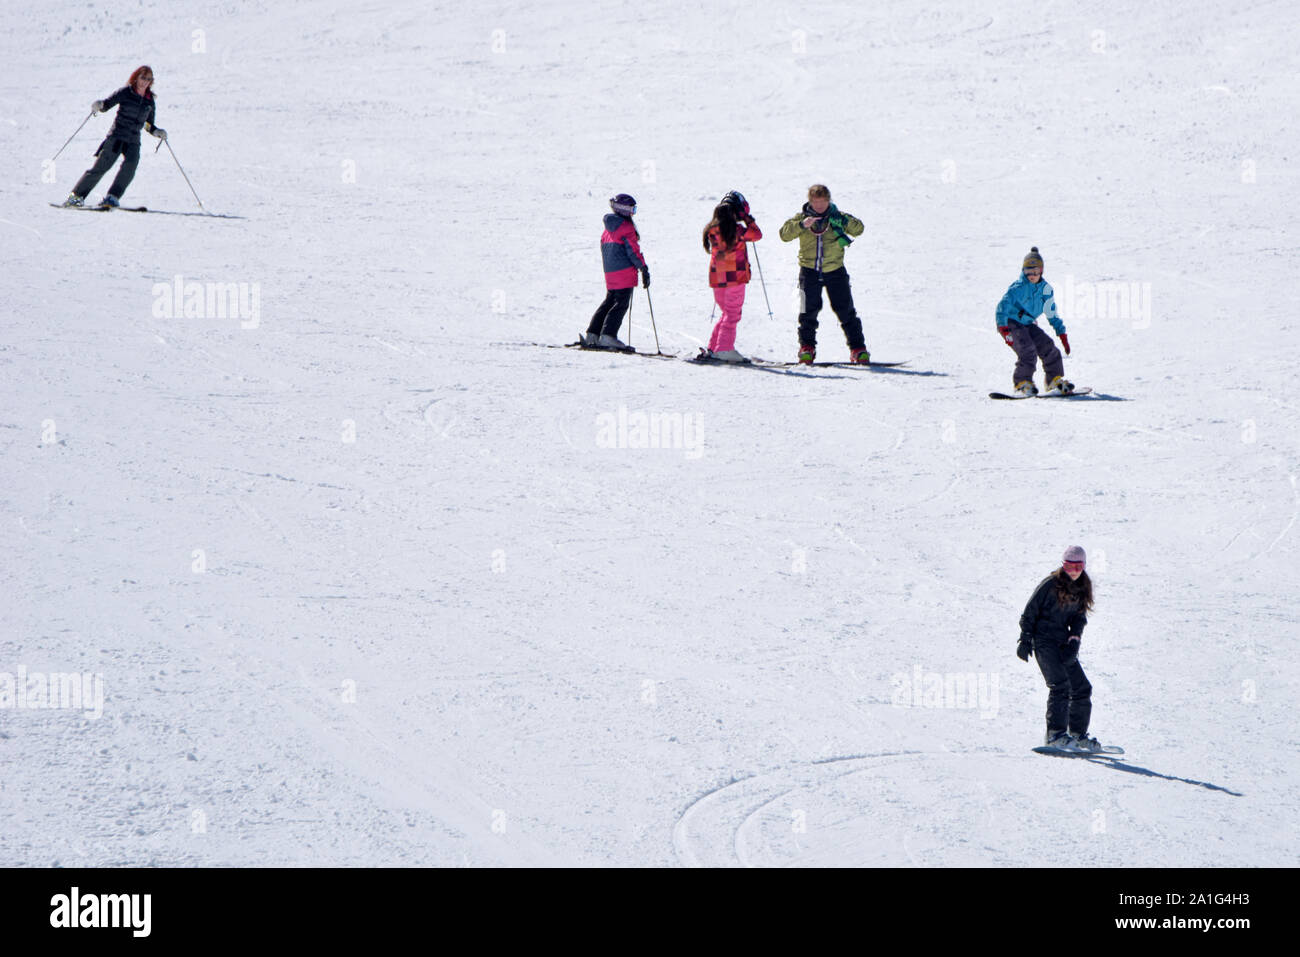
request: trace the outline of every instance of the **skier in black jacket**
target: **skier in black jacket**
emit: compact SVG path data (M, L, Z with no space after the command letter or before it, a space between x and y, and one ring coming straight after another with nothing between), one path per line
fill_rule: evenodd
M1020 619L1020 637L1016 655L1026 662L1033 653L1048 686L1046 745L1069 751L1101 751L1101 744L1087 734L1091 711L1091 686L1078 660L1082 632L1093 605L1092 583L1085 570L1086 554L1078 545L1066 549L1061 567L1045 578L1034 591Z
M113 126L95 154L97 161L81 177L63 205L80 207L89 193L114 164L119 154L123 156L123 162L101 205L116 206L133 177L140 157L140 134L142 128L161 140L167 140L166 131L154 125L156 103L152 89L154 77L151 67L144 65L132 72L126 85L104 100L96 100L92 106L92 113L104 112L116 106L117 112Z

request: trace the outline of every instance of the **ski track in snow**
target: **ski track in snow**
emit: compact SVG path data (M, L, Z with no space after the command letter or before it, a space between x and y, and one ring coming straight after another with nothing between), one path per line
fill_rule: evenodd
M678 861L685 866L827 866L849 857L862 866L968 866L976 860L999 865L1007 863L1004 828L1017 827L1032 832L1029 839L1043 842L1036 859L1043 864L1068 864L1077 847L1064 852L1058 839L1054 843L1050 818L1017 803L1034 799L1031 794L1013 795L999 789L1000 808L994 804L988 763L1011 759L1032 768L1041 756L975 748L958 751L896 751L828 758L755 774L706 791L688 806L674 825L673 840ZM1075 782L1086 785L1085 775L1112 771L1199 787L1231 799L1243 796L1227 787L1146 769L1129 756L1100 755L1075 761L1105 770L1082 770ZM918 828L914 818L901 827L893 806L907 803L904 795L896 792L880 800L880 793L895 790L902 779L916 780L931 774L941 806L927 815L928 827ZM1162 861L1196 860L1203 866L1224 862L1208 855L1184 835L1173 834L1153 819L1140 822L1160 844ZM1105 809L1094 809L1094 844L1085 863L1111 866L1124 859L1125 850L1108 839ZM1135 815L1131 810L1121 815L1122 825L1135 826ZM815 819L828 811L835 817L829 821ZM919 836L924 847L912 846Z

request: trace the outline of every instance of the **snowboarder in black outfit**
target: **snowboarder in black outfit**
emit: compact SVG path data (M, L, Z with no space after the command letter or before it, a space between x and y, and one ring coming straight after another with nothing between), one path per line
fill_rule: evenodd
M1081 635L1093 606L1092 583L1085 570L1085 550L1077 545L1066 549L1061 567L1045 578L1034 591L1020 619L1020 637L1016 655L1026 662L1032 652L1048 686L1046 745L1067 751L1099 752L1103 747L1087 733L1091 714L1091 686L1079 662Z
M131 73L127 84L105 99L94 101L91 112L98 113L117 107L114 124L96 152L96 163L79 178L64 206L83 206L85 198L121 155L123 162L101 205L118 206L121 197L133 178L140 158L140 134L142 128L161 140L167 140L166 131L154 125L156 103L152 89L154 77L151 67L144 64Z

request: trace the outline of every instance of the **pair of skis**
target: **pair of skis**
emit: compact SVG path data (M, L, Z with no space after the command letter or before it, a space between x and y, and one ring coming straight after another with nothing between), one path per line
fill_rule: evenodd
M622 349L585 345L580 341L564 344L563 348L570 348L579 349L583 351L600 352L629 355L634 355L648 358L669 359L675 359L679 356L660 352L656 353L638 351L632 345Z
M106 212L116 210L126 212L148 212L147 207L141 206L113 206L109 204L89 205L81 205L50 203L51 207L63 209L73 209L85 211L89 211Z
M697 364L727 366L744 366L749 365L770 368L798 368L803 366L862 369L868 371L872 368L892 368L905 365L907 360L896 362L881 362L873 361L868 364L848 362L816 361L805 363L794 361L776 361L759 358L748 358L741 362L729 362L704 355L702 350L701 354L687 360Z
M700 365L743 367L747 366L769 368L796 368L803 365L822 367L851 368L866 370L873 368L890 368L905 365L907 361L897 362L873 362L868 365L846 362L831 362L827 361L810 363L782 362L757 358L749 358L742 362L728 362L701 354L684 360ZM680 356L659 353L641 352L630 346L624 349L613 349L601 347L586 346L580 342L567 343L564 348L576 348L584 351L607 352L653 358L676 359Z
M144 206L112 206L107 204L78 206L58 203L49 203L54 208L86 211L105 212L114 211L140 213L149 213L165 215L192 216L213 218L242 219L245 217L228 214L221 214L204 211L200 212L193 212L158 210L151 210Z

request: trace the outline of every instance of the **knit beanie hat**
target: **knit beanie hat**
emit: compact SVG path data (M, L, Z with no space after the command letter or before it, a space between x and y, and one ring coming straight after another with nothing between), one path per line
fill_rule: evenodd
M1086 554L1084 549L1076 544L1066 549L1063 556L1063 562L1077 562L1082 563L1086 562Z
M1024 258L1021 268L1027 270L1033 267L1037 267L1041 271L1043 267L1043 260L1038 249L1035 245L1031 250Z

